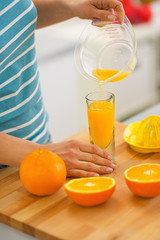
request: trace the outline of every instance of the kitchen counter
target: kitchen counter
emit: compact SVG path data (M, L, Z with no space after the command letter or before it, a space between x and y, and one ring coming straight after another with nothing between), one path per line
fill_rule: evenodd
M158 240L160 239L160 231L159 227L160 223L160 213L159 209L160 205L160 196L153 198L143 198L133 195L129 190L124 180L123 173L125 169L133 165L146 162L159 163L160 153L148 154L140 154L132 151L122 139L122 135L126 125L120 123L116 123L115 134L116 140L116 160L117 168L113 173L107 175L115 178L117 183L116 189L113 195L108 201L101 205L87 208L79 206L72 202L67 196L63 187L56 193L50 196L44 197L35 196L27 192L22 185L19 179L18 168L9 167L0 171L0 222L26 233L39 239L48 240L58 239L79 240L92 240L96 239L105 240L137 240L141 239ZM70 139L77 139L89 143L88 130L86 129L69 138Z

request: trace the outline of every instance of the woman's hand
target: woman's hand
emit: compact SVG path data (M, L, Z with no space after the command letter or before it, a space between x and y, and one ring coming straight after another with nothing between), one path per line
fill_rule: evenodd
M115 20L115 16L114 11L115 10L118 15L119 22L122 23L123 21L124 14L124 10L121 2L117 0L44 0L33 0L34 3L37 9L38 15L38 19L37 28L39 28L43 27L64 21L74 17L78 17L82 19L97 19L103 21L111 21L111 22Z
M85 177L98 176L101 174L105 174L110 173L114 170L115 166L111 161L111 158L105 150L103 150L95 145L83 143L75 140L68 140L70 141L66 141L58 143L44 145L40 146L51 151L55 153L61 157L64 161L66 165L67 171L67 176L70 177Z
M76 17L76 16L82 19L95 19L93 18L99 19L102 21L113 21L115 20L115 16L114 11L115 10L118 16L119 22L121 23L123 22L124 12L123 6L121 2L117 0L76 0L78 1L72 0L68 0L67 3L72 11L73 11L74 16Z

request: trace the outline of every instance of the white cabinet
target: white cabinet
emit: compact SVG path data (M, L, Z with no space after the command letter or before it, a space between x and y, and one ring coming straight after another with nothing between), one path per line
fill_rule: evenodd
M38 31L36 34L37 50L40 78L41 88L43 95L45 106L47 110L49 117L49 128L54 142L59 141L81 130L80 127L77 112L77 87L74 74L75 76L73 57L74 46L73 43L67 42L55 35L54 37L52 34L52 29L46 29Z

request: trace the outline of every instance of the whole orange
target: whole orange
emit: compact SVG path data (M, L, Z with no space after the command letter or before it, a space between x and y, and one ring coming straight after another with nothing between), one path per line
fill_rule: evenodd
M31 193L37 195L41 195L39 196L52 194L54 193L60 189L64 183L66 179L66 167L64 161L56 154L52 152L45 149L36 149L30 153L22 160L19 171L20 177L20 179L25 188Z

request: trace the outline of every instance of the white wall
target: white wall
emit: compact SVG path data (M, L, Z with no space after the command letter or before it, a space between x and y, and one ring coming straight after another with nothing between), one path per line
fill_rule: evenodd
M54 141L58 141L63 139L81 130L79 123L79 111L77 107L78 97L77 93L78 91L78 87L76 79L76 74L75 70L73 54L75 45L72 41L68 41L61 37L56 33L56 31L54 35L54 27L36 31L36 35L37 51L39 67L40 77L41 86L44 98L45 105L47 110L49 114L49 127Z

